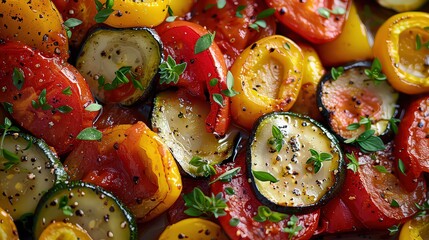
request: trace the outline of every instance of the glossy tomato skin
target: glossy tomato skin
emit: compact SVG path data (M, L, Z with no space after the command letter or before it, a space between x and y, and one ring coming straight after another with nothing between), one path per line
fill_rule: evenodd
M404 222L414 215L418 211L414 203L422 204L426 197L427 188L425 180L421 179L417 182L417 187L414 191L409 192L401 186L399 180L395 175L394 157L391 143L388 143L385 151L380 151L373 155L360 152L358 148L346 147L346 153L354 154L360 165L357 172L348 171L344 185L342 194L340 196L342 201L348 206L355 217L368 229L384 229ZM383 166L388 171L383 173L376 169L378 165ZM392 205L393 199L397 202L399 207Z
M207 131L223 136L228 128L230 121L229 113L230 105L229 97L222 94L223 100L223 107L214 101L213 94L221 94L222 90L227 90L226 82L227 68L221 52L217 44L213 42L208 49L196 54L194 52L194 48L198 39L202 36L208 34L208 31L198 24L184 21L175 21L173 22L166 22L157 27L156 29L164 45L164 56L171 56L177 63L186 62L187 66L183 74L180 75L178 83L173 85L186 89L190 94L206 99L205 92L207 88L211 105L209 114L206 120L206 127ZM213 86L209 82L214 78L218 79L217 84Z
M254 42L266 36L274 35L276 31L276 25L274 16L270 16L262 19L266 22L266 27L259 27L256 29L249 27L257 20L256 18L259 13L268 8L263 0L228 0L223 8L219 9L216 5L217 0L199 0L194 6L192 10L193 17L192 15L191 21L206 27L211 32L216 32L215 41L223 53L228 67L229 69L235 60L244 49ZM239 6L244 6L245 8L238 12L242 17L237 16L237 10ZM211 4L214 7L207 9Z
M278 20L292 30L297 33L310 42L318 44L329 42L337 38L340 34L352 2L351 0L324 0L302 1L276 0L265 0L268 6L276 10L275 15ZM330 18L325 18L318 13L318 9L323 8L331 10L337 7L338 8L343 8L346 12L345 14L339 15L330 14Z
M245 163L245 154L240 154L234 162L217 167L217 174L214 178L223 173L236 167L241 167L240 173L229 182L225 182L217 181L211 185L211 191L215 194L223 191L228 207L227 215L219 217L219 222L222 227L230 239L250 239L254 240L259 239L281 240L285 239L289 239L289 234L282 231L287 225L288 219L275 223L268 221L262 223L254 221L253 218L257 212L258 207L264 205L258 201L247 179ZM303 227L293 239L310 239L313 235L316 229L320 214L320 209L311 213L303 215L297 215L298 219L298 225ZM229 222L233 218L237 218L241 221L236 227L232 227ZM234 195L229 195L225 194L225 189L229 187L234 190Z
M401 120L396 137L394 141L395 145L394 149L397 163L398 163L400 158L405 166L405 175L397 167L397 175L406 189L413 192L418 184L418 179L422 172L429 172L429 95L427 94L417 99L412 101L410 105L407 108L404 116Z
M321 208L321 214L319 223L319 227L318 231L321 233L332 233L347 232L363 230L365 228L360 221L356 219L346 204L342 201L340 197L335 197L337 198L332 199L329 203Z
M64 21L66 21L71 18L79 19L83 22L79 25L70 29L72 33L71 37L69 41L70 46L74 49L78 48L86 35L89 29L96 24L94 17L97 13L95 1L81 0L51 0L55 5L61 14Z
M83 129L92 125L92 121L98 113L94 112L85 111L85 107L94 102L92 95L85 81L78 71L72 66L58 58L46 58L40 52L29 47L16 42L8 42L0 46L0 87L1 91L0 98L0 102L12 104L12 116L19 126L29 131L38 138L42 138L60 154L70 151L77 142L76 137ZM13 82L14 69L23 73L23 84L21 89L18 89ZM40 107L34 107L32 101L40 103L41 94L44 89L46 92L46 101L49 106L44 110ZM61 107L69 107L71 111L61 112ZM64 94L65 89L69 89L69 93Z

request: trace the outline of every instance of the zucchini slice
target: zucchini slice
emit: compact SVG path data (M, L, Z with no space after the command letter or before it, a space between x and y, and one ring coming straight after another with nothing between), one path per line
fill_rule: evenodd
M363 126L356 130L347 130L348 126L353 123L357 123L363 118L369 118L371 121L371 129L375 130L375 136L380 136L385 135L390 132L390 120L395 116L398 107L397 102L399 95L390 85L387 81L376 83L370 79L365 73L365 69L371 69L371 62L358 62L344 67L344 71L335 81L330 73L326 74L318 85L317 102L320 110L327 121L331 130L336 134L339 139L343 141L347 139L354 138L358 136L365 131L365 127Z
M54 222L62 222L75 224L85 229L92 239L137 239L137 226L134 218L127 208L117 199L110 193L101 188L91 184L78 181L73 181L68 183L62 183L58 184L49 190L42 198L37 206L33 228L34 234L34 238L38 239L44 229Z
M24 215L34 213L37 203L44 193L56 183L67 180L67 175L62 164L44 141L22 133L9 133L5 136L3 148L13 153L18 160L17 164L9 165L12 162L3 157L0 157L0 188L1 192L0 197L0 206L11 215L14 220L18 220Z
M335 137L313 119L289 112L273 112L258 119L250 137L246 158L249 177L258 199L272 210L287 213L308 213L325 204L339 191L345 176L345 169L343 155ZM332 159L322 163L320 170L316 170L316 164L307 162L312 156L311 151L316 151L320 154L327 153L331 155ZM273 129L279 129L282 135L279 139L281 148L277 148L273 144ZM274 179L266 178L270 174Z
M139 100L143 100L147 98L153 87L160 63L162 59L162 44L157 34L154 30L147 28L140 28L118 29L104 27L97 29L91 33L84 43L80 53L77 58L76 68L80 71L87 81L94 96L100 101L106 103L120 103L124 105L131 105Z
M197 156L205 160L212 165L217 164L229 158L233 153L234 147L240 131L232 126L222 138L217 138L217 136L206 131L205 121L210 109L209 103L199 98L192 97L178 92L166 91L158 94L155 99L151 118L152 128L163 139L165 143L170 149L175 159L184 171L191 176L195 177L204 175L196 170L198 168L190 164L191 159Z

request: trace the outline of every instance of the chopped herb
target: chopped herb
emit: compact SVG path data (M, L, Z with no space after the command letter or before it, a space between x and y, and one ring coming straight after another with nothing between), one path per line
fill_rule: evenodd
M94 18L97 24L98 23L102 23L107 20L107 19L114 11L112 8L114 4L114 0L106 0L105 4L102 4L100 1L96 0L95 0L96 8L98 12L97 13Z
M396 208L400 207L399 203L394 199L392 199L391 202L390 206Z
M65 195L61 197L59 201L59 209L61 209L62 210L64 215L69 216L73 216L73 211L71 207L71 206L68 205L68 197L69 196Z
M72 95L71 87L69 86L64 89L62 91L63 94L68 96Z
M3 105L5 109L9 114L13 114L13 104L8 102L4 102Z
M66 114L66 113L70 113L73 109L73 108L67 105L63 105L65 106L61 106L55 109L57 110L61 113Z
M70 18L66 20L63 24L65 28L68 38L71 38L72 34L71 28L78 26L83 23L82 22L82 21L78 19L74 18Z
M268 8L259 13L256 17L256 21L253 23L249 24L249 27L257 31L259 31L259 27L264 28L268 27L267 26L267 24L265 20L262 19L269 17L275 13L275 9L273 8Z
M242 11L246 8L246 5L239 5L236 10L236 17L241 18L243 18L243 16L241 12Z
M194 53L197 54L202 52L208 49L212 44L214 40L216 32L212 33L208 33L200 37L197 41L194 47Z
M220 94L215 93L214 92L213 97L214 102L218 104L219 106L224 107L224 103L223 103L224 101L223 96Z
M209 85L213 87L217 85L218 83L218 79L217 78L213 78L209 81Z
M234 195L235 193L234 189L230 187L227 187L224 189L226 194L229 195Z
M214 167L206 160L198 156L194 156L190 161L189 164L195 167L197 167L197 172L198 174L202 174L204 177L208 177L216 174L217 173Z
M285 43L284 47L288 50L292 49L291 48L289 44L290 43Z
M259 27L264 28L266 28L267 24L266 24L265 20L256 20L255 22L250 24L249 27L257 31L259 31Z
M82 140L88 140L92 141L97 140L101 140L102 136L102 133L98 130L92 127L89 127L84 129L77 135L77 139Z
M322 166L324 161L329 161L333 159L333 157L331 154L327 153L324 152L320 153L313 149L309 149L310 152L312 156L306 161L306 164L313 164L315 173L319 172Z
M357 137L358 138L351 138L344 141L346 143L357 143L362 151L367 152L374 152L378 151L383 150L386 148L383 142L380 137L376 136L374 136L375 130L371 129L368 129Z
M257 15L256 19L261 19L266 18L271 16L275 13L275 9L273 8L269 8L267 9L266 9L261 12Z
M344 72L344 67L341 66L336 68L334 67L332 67L331 70L331 75L333 80L337 80Z
M225 96L229 97L233 97L239 93L233 89L234 82L234 78L231 72L229 70L227 73L227 88L226 90L222 90L222 92Z
M276 223L281 221L287 218L289 216L286 214L273 211L269 208L265 206L259 206L258 208L257 215L256 215L252 218L257 222L263 222L268 221Z
M6 160L3 164L4 168L6 171L17 165L20 161L18 155L4 148L4 141L7 133L11 131L15 132L19 132L20 131L18 127L13 126L11 121L9 118L5 117L4 122L4 124L0 125L0 130L4 130L1 138L0 147L0 157L2 157Z
M416 50L420 50L423 47L427 48L428 50L429 48L429 41L428 41L425 43L423 43L421 38L419 34L417 34L416 37Z
M213 181L209 182L210 185L218 181L226 182L230 182L232 179L234 177L240 172L241 168L242 167L237 167L235 168L234 168L225 172L215 179Z
M160 84L168 84L172 83L176 84L179 80L179 76L185 71L187 64L186 62L185 62L178 64L175 61L171 56L168 56L167 60L160 64L159 71L160 69Z
M38 101L32 100L31 103L34 109L38 109L41 108L43 110L49 110L53 108L52 105L48 104L46 98L46 93L47 95L46 89L43 89L38 97Z
M422 205L420 205L416 203L415 204L416 208L420 211L414 216L417 217L422 217L428 214L429 208L429 201L424 202Z
M393 118L389 119L389 123L391 128L392 128L392 130L396 135L398 132L398 125L397 125L400 121L400 119L398 119L391 117Z
M226 5L226 0L217 0L217 8L220 9L224 8Z
M188 207L184 212L186 214L190 216L197 217L203 215L210 217L213 216L216 218L226 215L225 209L227 206L226 201L223 197L223 193L218 193L215 197L213 193L212 193L211 197L205 195L200 188L196 187L193 191L188 194L184 194L183 197L185 202L185 206Z
M171 22L176 21L174 20L178 17L176 15L175 17L173 11L170 6L168 6L168 12L169 16L166 18L166 22Z
M400 159L398 159L398 167L400 171L403 175L406 175L406 169L404 164L402 160Z
M378 58L375 58L372 63L371 68L372 69L365 69L364 71L367 76L377 84L378 84L386 80L387 78L382 72L382 66Z
M101 105L97 103L92 103L86 107L85 106L85 110L90 112L94 112L98 111L102 109L102 105Z
M360 165L353 152L351 153L353 154L346 154L346 156L350 161L347 165L347 169L349 169L353 171L355 174L358 170L359 166Z
M400 224L396 225L394 225L388 228L389 234L391 236L392 236L398 233L398 232L400 228Z
M388 173L387 169L383 166L381 165L377 165L373 167L379 172L382 173Z
M288 227L284 228L283 231L284 232L289 233L289 240L291 239L299 233L303 228L301 225L298 225L299 219L294 215L292 215L287 224Z
M332 10L329 9L324 7L320 7L322 8L318 8L318 10L317 10L319 15L327 19L331 18L330 17L330 14L337 15L343 15L347 12L346 11L344 8L340 7L336 7Z
M240 222L241 221L237 218L231 218L229 222L229 225L233 227L236 227Z
M361 118L358 123L353 123L347 126L347 130L354 131L352 130L356 130L360 128L360 126L365 126L365 130L369 130L371 127L371 123L372 123L370 119L365 117L361 117Z
M265 182L270 181L268 182L275 183L279 181L278 179L277 179L271 174L267 172L263 171L253 171L252 169L252 173L254 177L260 181Z
M272 146L277 152L281 152L280 151L284 144L284 136L280 129L277 126L273 125L272 128L272 136L269 140L268 138L268 144Z
M129 83L131 79L131 81L134 87L137 89L143 90L143 87L140 82L136 79L137 75L132 71L132 67L130 66L123 66L115 72L115 77L111 83L105 83L104 76L100 81L100 78L98 79L99 87L103 87L105 91L106 90L112 90L117 89L120 85ZM128 74L129 78L127 76Z
M22 69L14 67L12 75L13 85L19 90L21 90L24 83L24 74L22 70Z

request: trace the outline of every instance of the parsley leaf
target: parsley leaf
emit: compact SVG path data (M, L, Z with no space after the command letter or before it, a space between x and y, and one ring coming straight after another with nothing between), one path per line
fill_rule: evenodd
M184 212L186 214L190 216L197 217L203 215L210 217L213 216L216 218L226 215L225 209L227 206L226 201L223 197L223 193L218 193L215 197L213 193L212 193L211 197L205 195L200 188L196 187L193 191L188 194L183 194L183 198L185 202L185 206L188 207Z
M208 177L216 174L217 173L215 169L212 165L209 164L208 160L202 159L202 158L198 156L194 156L190 161L189 164L195 167L197 167L197 172L198 174L202 174L204 177Z
M333 159L333 157L331 154L327 153L324 152L320 153L313 149L309 149L310 152L312 156L306 161L306 164L313 164L315 173L319 172L322 166L324 161L329 161Z
M283 232L289 233L289 240L291 239L299 233L303 228L301 225L298 225L298 220L300 219L294 215L292 215L287 224L288 227L285 228L284 227Z
M272 148L273 146L275 151L280 152L281 148L282 148L285 142L284 140L284 136L280 129L277 126L273 125L272 128L272 136L269 140L268 138L268 144L272 146Z
M208 33L200 37L197 41L194 47L194 53L197 54L202 52L208 49L212 44L214 40L216 32L212 33Z
M265 206L259 206L258 208L257 215L256 215L252 218L257 222L263 222L268 221L276 223L281 221L287 218L289 216L286 214L273 211L269 208Z
M186 62L185 62L178 64L175 61L171 56L168 56L167 60L160 64L159 71L160 69L160 84L168 84L172 83L176 84L179 80L179 76L185 71L187 64Z
M271 173L263 171L256 171L252 170L252 173L254 177L260 181L264 182L268 181L272 183L275 183L279 181L279 180L274 177Z

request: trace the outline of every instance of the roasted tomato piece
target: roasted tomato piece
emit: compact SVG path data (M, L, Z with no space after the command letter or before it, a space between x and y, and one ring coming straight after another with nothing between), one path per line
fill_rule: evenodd
M194 23L183 21L175 21L170 23L167 22L157 27L156 29L164 45L164 52L166 57L170 56L178 63L186 62L187 65L185 71L180 75L179 80L176 86L184 88L193 95L201 97L205 99L205 89L208 89L209 97L211 105L209 114L206 120L206 127L207 131L223 136L228 128L230 120L229 114L230 104L229 98L222 93L223 90L227 90L227 84L226 80L227 72L227 68L221 52L216 43L211 43L209 48L196 54L194 50L197 42L202 36L206 36L210 33L200 25ZM215 94L222 97L222 106L215 101ZM216 79L215 84L211 84L213 79Z
M420 205L425 201L427 189L425 181L419 178L415 191L409 192L400 184L399 180L395 175L394 157L392 147L393 144L389 143L384 151L379 151L373 154L364 154L359 149L348 147L346 150L358 160L360 166L356 172L348 171L341 196L341 200L348 206L353 214L366 228L373 229L384 229L404 222L414 215L417 211L416 204Z
M229 211L228 210L226 215L218 218L221 225L228 236L232 239L280 239L310 239L316 229L320 214L320 210L304 215L295 215L298 219L295 224L298 228L302 227L302 229L296 232L296 236L291 236L283 229L289 226L287 225L290 217L277 223L269 221L261 222L255 221L254 217L258 211L258 207L263 206L257 199L247 179L245 163L245 154L240 154L234 162L217 167L217 174L214 178L236 167L241 167L239 174L229 182L224 182L220 181L214 182L211 186L211 191L215 194L221 192L225 193L225 188L231 188L235 193L231 195L225 194ZM233 217L239 219L238 225L234 227L230 225L230 221Z
M2 91L0 95L0 102L8 106L8 110L13 118L22 127L29 131L38 138L42 138L60 154L70 151L77 142L76 137L83 129L92 125L92 120L96 117L96 112L85 111L85 107L94 102L93 98L86 82L77 70L67 63L63 63L60 58L46 58L38 51L16 42L10 42L0 46L0 87Z
M96 24L94 17L97 13L95 1L81 0L72 0L74 1L66 0L51 0L55 5L61 14L65 22L66 21L71 18L77 19L83 22L75 27L69 28L72 34L69 40L71 47L75 49L79 47L84 38L91 27Z
M398 167L397 171L397 175L401 181L401 182L408 190L413 191L417 186L419 182L415 180L420 176L422 172L429 172L429 95L426 95L413 101L408 107L404 116L399 125L398 132L395 138L395 156L399 167L399 158L404 165L404 174Z
M181 178L176 164L168 149L157 135L153 132L142 122L131 125L119 125L103 130L103 135L101 141L82 141L69 155L64 163L72 180L81 180L98 185L115 194L121 201L125 203L140 221L148 221L159 215L171 206L179 196L182 188Z
M206 27L210 32L216 32L215 40L224 55L228 68L230 68L235 60L244 49L257 40L267 36L275 34L276 28L275 18L271 15L264 15L262 12L268 8L262 0L233 0L227 1L224 7L218 9L216 0L202 0L197 2L192 10L193 15L191 21ZM262 27L257 24L257 21L264 21ZM209 5L213 7L208 8Z
M323 0L301 1L279 0L265 0L269 7L273 7L276 11L275 15L280 22L309 41L318 44L328 42L333 40L339 36L342 30L347 15L352 2L351 0Z

